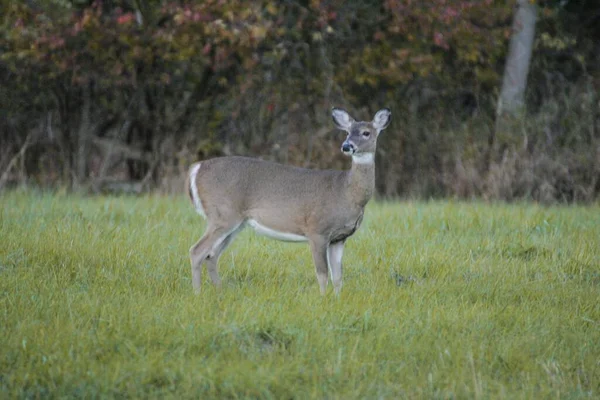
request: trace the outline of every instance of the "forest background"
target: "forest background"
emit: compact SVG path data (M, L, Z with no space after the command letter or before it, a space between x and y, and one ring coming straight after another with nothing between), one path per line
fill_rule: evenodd
M0 189L23 184L88 191L181 192L184 171L194 160L228 154L247 155L310 168L347 168L348 161L338 150L344 134L333 129L329 114L332 106L347 108L357 119L368 119L382 106L393 110L393 124L381 137L377 159L377 190L380 197L526 199L546 203L595 201L600 195L600 7L592 0L531 1L385 0L236 1L88 0L0 0ZM527 81L520 99L509 107L500 100L507 87L516 85L506 73L512 40L526 29L536 31L530 46L519 59L525 60ZM533 19L517 19L519 9L527 9Z

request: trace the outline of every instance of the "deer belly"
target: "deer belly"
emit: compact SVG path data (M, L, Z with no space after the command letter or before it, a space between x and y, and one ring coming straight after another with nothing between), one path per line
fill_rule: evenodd
M282 232L262 225L255 220L250 219L246 222L255 230L255 232L261 235L282 241L295 242L304 242L308 239L304 236L292 233Z

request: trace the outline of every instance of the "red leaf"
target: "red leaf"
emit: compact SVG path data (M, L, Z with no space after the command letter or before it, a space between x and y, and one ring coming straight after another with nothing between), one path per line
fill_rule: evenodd
M131 13L127 13L123 15L122 15L117 18L117 23L120 24L126 24L134 20L134 15Z
M438 32L437 31L434 35L434 42L436 45L445 49L448 49L449 47L447 42L442 33Z

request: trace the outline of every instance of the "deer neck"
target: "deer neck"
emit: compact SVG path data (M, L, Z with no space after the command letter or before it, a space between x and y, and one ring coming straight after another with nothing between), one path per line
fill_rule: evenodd
M375 172L374 153L361 153L363 154L353 155L352 166L348 173L348 183L349 199L355 204L361 208L365 206L372 196L374 191L375 183Z

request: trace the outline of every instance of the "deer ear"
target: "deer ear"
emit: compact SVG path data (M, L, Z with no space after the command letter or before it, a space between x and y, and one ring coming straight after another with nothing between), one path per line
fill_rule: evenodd
M354 121L354 120L345 110L338 108L332 108L332 117L335 124L338 129L344 130L348 130Z
M372 122L373 126L377 129L378 133L387 127L391 121L391 111L387 108L385 108L380 110L376 113Z

